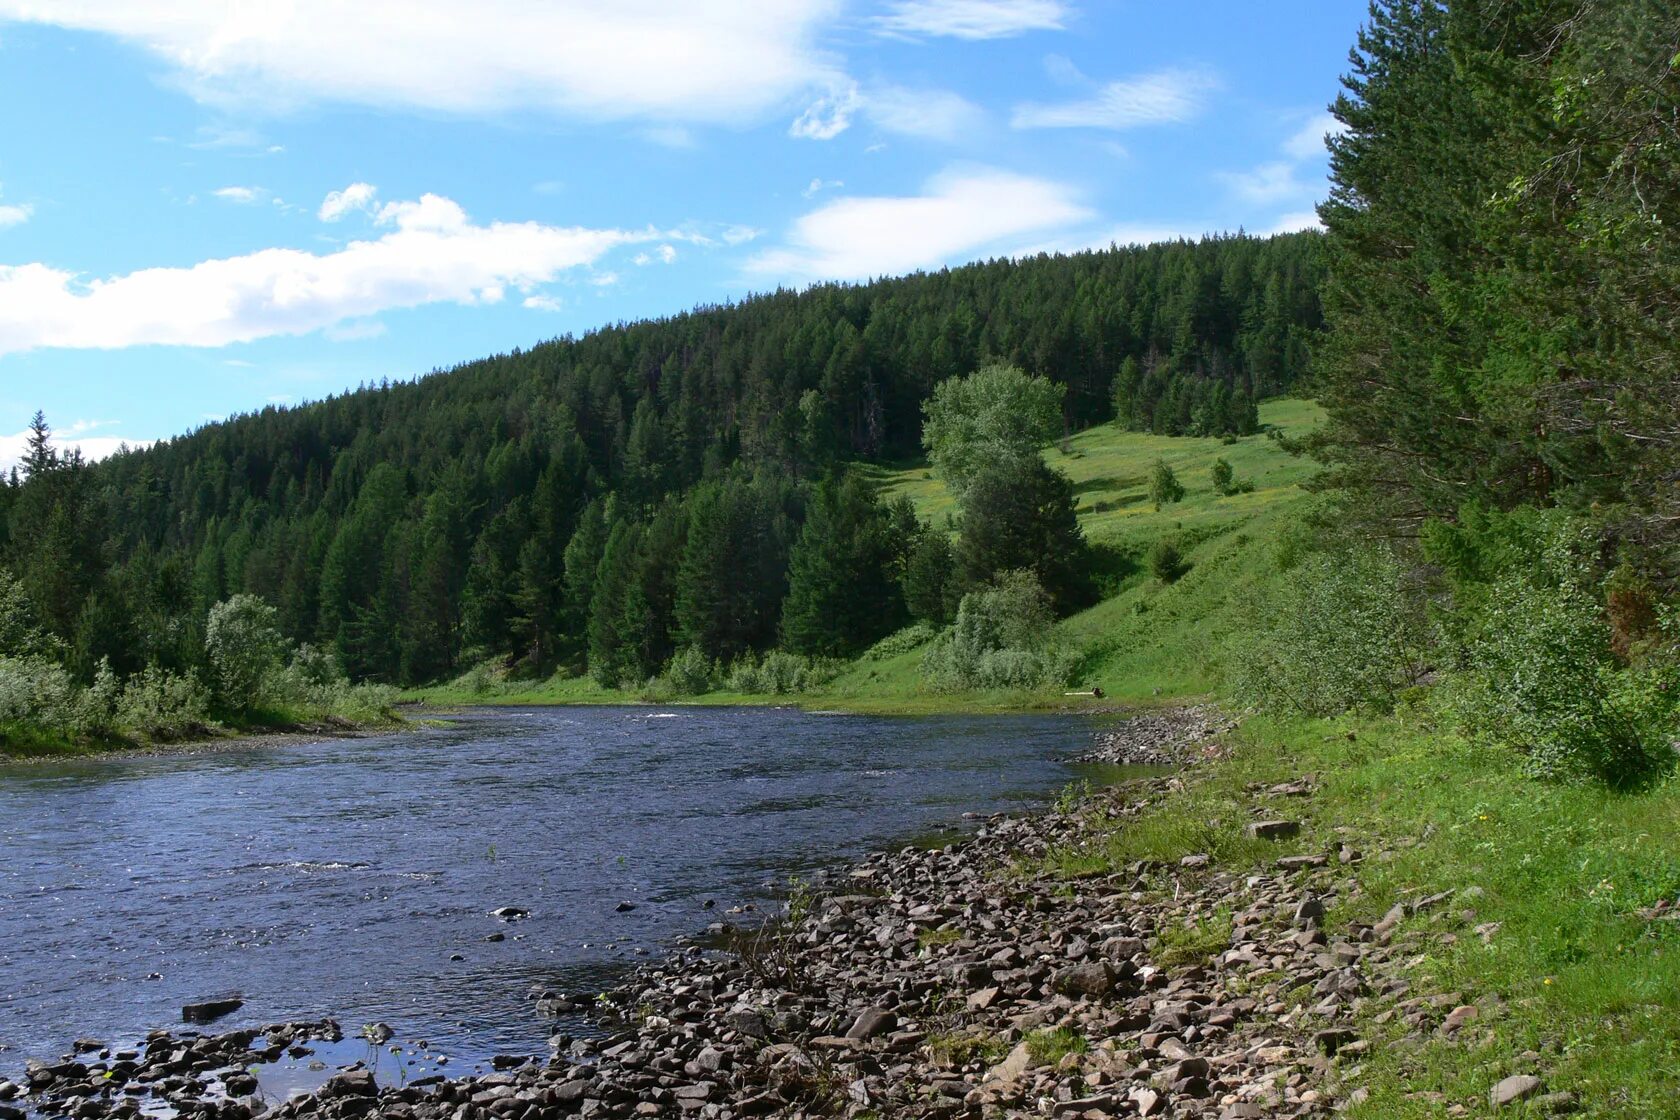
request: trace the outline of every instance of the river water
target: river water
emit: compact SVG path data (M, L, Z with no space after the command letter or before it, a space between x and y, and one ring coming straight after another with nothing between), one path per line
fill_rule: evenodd
M128 1045L153 1027L178 1026L183 1003L237 992L246 1005L216 1029L334 1015L349 1035L373 1020L458 1057L461 1072L493 1053L544 1053L549 1030L526 998L534 984L579 993L608 987L628 966L719 919L733 907L770 898L773 883L958 824L964 812L987 813L1041 803L1084 772L1066 760L1089 744L1092 724L1076 717L1022 716L882 718L757 709L635 708L471 710L441 728L364 739L0 768L0 1048L0 1071L63 1052L77 1036ZM508 905L530 914L506 923L489 912Z

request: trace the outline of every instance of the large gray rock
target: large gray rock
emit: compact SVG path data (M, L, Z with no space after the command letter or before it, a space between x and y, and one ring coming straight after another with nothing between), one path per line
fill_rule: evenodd
M1490 1102L1493 1107L1502 1107L1532 1097L1541 1091L1543 1084L1539 1078L1531 1075L1513 1075L1498 1082L1490 1092Z
M1052 989L1062 995L1101 998L1112 992L1115 986L1115 975L1113 969L1104 962L1091 962L1070 966L1055 973L1052 979Z
M890 1011L877 1007L870 1007L859 1014L845 1037L855 1041L862 1041L894 1029L897 1024L897 1016Z

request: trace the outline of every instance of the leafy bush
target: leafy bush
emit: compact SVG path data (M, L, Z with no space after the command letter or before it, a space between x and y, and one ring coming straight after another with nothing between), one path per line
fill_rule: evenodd
M1149 486L1149 498L1158 512L1163 506L1181 501L1185 495L1185 489L1169 465L1163 459L1158 459L1152 468Z
M938 635L939 628L931 623L923 621L914 623L878 641L861 656L862 660L871 661L886 660L909 652L926 644Z
M788 695L810 691L832 680L838 670L830 663L776 650L765 655L761 661L750 654L743 655L731 667L727 685L731 691L752 694Z
M1537 566L1513 570L1494 582L1468 652L1470 665L1444 694L1441 702L1469 735L1522 752L1532 773L1549 778L1594 777L1617 786L1635 785L1672 764L1679 676L1670 656L1655 656L1635 668L1621 670L1614 652L1612 626L1560 537Z
M1160 581L1167 584L1173 583L1183 575L1186 569L1181 552L1176 542L1168 537L1156 541L1150 550L1148 561L1151 574Z
M1034 689L1065 681L1073 665L1067 653L1052 647L1053 614L1049 597L1030 571L1007 572L989 586L965 595L958 607L956 622L929 649L921 665L924 682L937 689L990 688Z
M229 707L238 710L248 709L262 700L263 686L269 676L279 669L286 652L287 643L280 630L277 610L255 594L238 594L213 606L209 611L205 635L205 646L218 698Z
M115 717L118 725L160 740L176 739L209 727L210 692L192 672L176 673L152 664L130 677L125 683L116 706Z
M1391 551L1383 548L1360 548L1341 553L1313 555L1295 567L1282 592L1272 597L1251 629L1235 638L1227 663L1233 667L1230 684L1240 697L1262 706L1296 710L1309 715L1328 716L1359 708L1391 710L1403 691L1417 684L1425 673L1430 631L1420 605L1407 596L1402 587L1402 569Z
M0 657L0 723L30 725L73 734L82 730L87 716L81 690L63 667L43 657Z
M674 655L666 667L664 675L672 693L681 696L690 696L703 694L712 690L716 683L717 670L715 662L696 646L688 646Z
M1234 483L1234 472L1229 462L1222 457L1215 459L1210 469L1210 480L1215 493L1222 495L1231 494Z

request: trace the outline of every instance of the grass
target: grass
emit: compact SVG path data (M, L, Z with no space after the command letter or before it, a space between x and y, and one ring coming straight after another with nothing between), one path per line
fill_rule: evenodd
M1036 1064L1055 1066L1070 1054L1084 1054L1090 1049L1088 1040L1069 1027L1058 1027L1050 1029L1043 1029L1032 1032L1024 1040L1030 1057Z
M1195 640L1197 632L1222 630L1222 618L1245 601L1245 582L1269 563L1270 549L1308 496L1299 486L1317 469L1263 434L1236 440L1173 438L1126 432L1104 424L1073 436L1066 451L1050 448L1045 459L1075 483L1080 523L1102 562L1107 598L1058 624L1059 636L1081 654L1079 687L1101 686L1114 700L1147 703L1206 693L1217 683L1217 651ZM922 685L920 670L925 645L897 655L853 661L824 687L794 696L715 692L679 701L701 705L790 704L867 713L1007 712L1081 705L1056 692L931 692ZM471 672L453 683L410 690L406 699L437 705L636 703L648 698L634 692L603 688L587 677L504 682ZM886 496L909 495L922 517L938 522L956 507L949 493L922 463L898 469L868 468ZM1317 424L1322 413L1312 402L1279 399L1260 406L1263 428L1298 438ZM1146 573L1146 550L1164 535L1176 538L1188 567L1178 581L1165 586ZM1167 461L1187 490L1185 499L1156 512L1147 496L1147 474L1158 458ZM1208 472L1220 457L1231 463L1238 481L1253 483L1253 491L1223 497L1213 492Z
M1413 995L1455 993L1454 1002L1478 1004L1484 1013L1455 1041L1367 1018L1358 1029L1374 1043L1356 1080L1371 1096L1346 1115L1372 1118L1437 1116L1454 1101L1480 1115L1492 1084L1512 1073L1535 1072L1550 1090L1577 1093L1584 1115L1633 1118L1673 1114L1680 1084L1680 927L1673 917L1680 894L1680 785L1672 783L1638 793L1540 783L1525 777L1515 758L1444 733L1416 712L1391 718L1333 722L1252 717L1238 734L1239 749L1204 771L1184 795L1165 800L1142 820L1052 855L1052 866L1070 876L1120 869L1137 858L1172 860L1197 851L1240 869L1287 851L1332 852L1345 841L1367 856L1344 870L1362 887L1356 899L1327 915L1331 936L1352 919L1374 922L1397 902L1451 890L1452 901L1409 919L1398 929ZM1283 803L1304 826L1301 837L1282 845L1246 840L1242 830L1257 799L1251 788L1290 780L1316 774L1314 796ZM1162 949L1186 961L1229 945L1228 920L1161 934ZM1473 928L1490 921L1500 925L1486 944Z

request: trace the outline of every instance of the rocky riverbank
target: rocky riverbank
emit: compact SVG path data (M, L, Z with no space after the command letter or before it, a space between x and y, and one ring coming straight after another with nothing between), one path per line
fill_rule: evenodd
M1360 889L1348 871L1364 857L1350 841L1325 852L1293 852L1294 822L1310 811L1312 775L1252 791L1251 841L1278 851L1236 871L1201 851L1169 861L1134 861L1090 877L1070 877L1050 857L1091 845L1183 791L1184 777L1135 780L1032 817L992 817L972 836L944 848L883 854L794 894L783 922L755 931L714 930L734 951L691 947L597 1001L537 991L537 1011L559 1015L552 1056L499 1059L491 1075L381 1087L368 1069L343 1070L313 1094L284 1102L262 1102L242 1066L299 1043L308 1025L195 1039L159 1034L141 1051L32 1067L27 1086L1 1087L1 1120L19 1120L21 1108L83 1120L136 1116L158 1103L206 1120L246 1120L261 1112L288 1120L388 1117L398 1120L535 1120L539 1117L1071 1117L1152 1116L1238 1118L1323 1115L1358 1096L1359 1067L1368 1046L1357 1030L1359 1012L1401 1017L1419 1032L1470 1030L1479 1010L1449 995L1413 999L1399 969L1395 927L1411 912L1458 924L1472 920L1464 900L1442 895L1398 905L1379 923L1325 928L1326 915ZM1539 1093L1539 1080L1513 1078L1501 1088L1514 1099ZM1219 749L1204 737L1182 746L1204 757ZM582 1005L594 1007L592 1031L573 1016ZM1153 744L1162 728L1143 724Z

